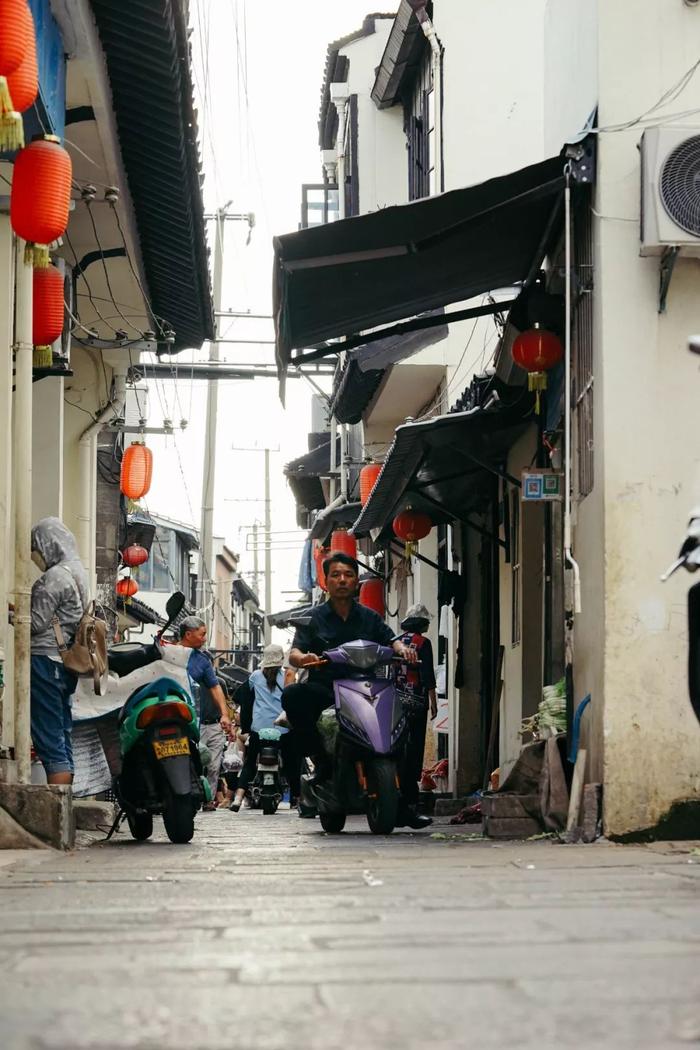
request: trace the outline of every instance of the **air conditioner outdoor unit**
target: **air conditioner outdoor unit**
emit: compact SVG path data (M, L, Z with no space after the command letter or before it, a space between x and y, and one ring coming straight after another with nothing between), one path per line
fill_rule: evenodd
M683 255L700 257L700 128L669 126L648 129L644 132L641 142L641 256L661 255L669 248L681 248Z

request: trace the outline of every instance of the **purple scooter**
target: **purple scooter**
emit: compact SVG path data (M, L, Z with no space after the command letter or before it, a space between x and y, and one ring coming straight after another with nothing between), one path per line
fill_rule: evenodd
M406 723L403 705L390 672L382 676L379 667L385 669L395 657L394 649L369 641L357 640L324 652L322 661L347 667L347 675L333 682L335 709L338 731L335 743L335 760L332 780L312 786L307 783L302 789L302 802L317 809L322 826L327 833L342 832L348 814L366 814L370 830L376 834L390 834L396 826L399 802L398 760Z

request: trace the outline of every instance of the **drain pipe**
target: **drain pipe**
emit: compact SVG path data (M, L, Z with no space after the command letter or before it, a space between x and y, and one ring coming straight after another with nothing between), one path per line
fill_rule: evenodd
M433 22L427 12L427 8L424 4L415 11L422 30L431 48L434 109L434 140L437 145L436 155L433 159L433 164L435 176L435 193L441 193L443 188L442 137L442 47Z
M95 419L79 437L79 475L81 480L80 503L77 516L78 522L78 534L77 538L79 553L87 574L91 592L95 593L95 570L93 518L94 498L96 483L96 440L99 433L104 427L123 417L126 397L126 370L114 371L113 378L112 397L105 407L101 409Z
M15 387L13 413L14 517L15 537L14 600L14 743L17 777L19 784L29 784L31 780L30 689L31 613L32 564L31 560L32 494L32 440L33 268L24 261L25 241L17 237L15 243L15 271L16 293L15 316Z
M572 502L571 498L572 476L572 443L571 439L572 419L571 388L571 348L572 294L571 265L572 259L570 165L565 168L565 400L564 454L565 464L564 544L565 564L572 570L573 576L572 613L577 614L581 612L580 568L572 553Z
M336 109L338 116L338 126L336 140L336 165L338 192L339 218L342 219L346 217L345 199L345 138L347 118L347 109L349 97L349 87L347 83L341 82L335 82L330 85L330 94L331 100Z

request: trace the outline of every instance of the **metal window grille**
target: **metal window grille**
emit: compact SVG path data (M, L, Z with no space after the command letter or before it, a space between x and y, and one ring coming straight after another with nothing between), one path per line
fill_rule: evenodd
M573 328L572 395L575 416L577 497L582 500L592 491L594 483L594 415L593 334L593 224L590 198L587 194L574 216L574 257L576 302Z
M405 126L408 150L408 163L409 199L414 200L428 196L435 191L434 166L436 145L435 140L435 121L434 98L432 79L432 64L428 53L423 62L417 77L412 97L406 105L405 116Z

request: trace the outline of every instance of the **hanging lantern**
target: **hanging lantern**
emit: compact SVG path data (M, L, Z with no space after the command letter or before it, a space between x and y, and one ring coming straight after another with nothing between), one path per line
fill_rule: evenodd
M382 469L382 464L371 463L366 465L361 469L359 478L360 490L360 501L363 507L368 502L370 495Z
M528 372L528 390L536 392L536 414L540 413L540 395L547 387L547 371L563 359L563 348L560 340L554 333L535 324L533 327L519 334L512 345L512 356L515 363Z
M342 529L338 529L332 533L331 537L330 550L333 552L341 552L353 558L357 557L357 542L355 537L346 530Z
M37 351L51 350L51 345L62 335L64 320L64 279L59 269L53 265L35 268L33 272L33 342Z
M405 552L406 558L411 557L419 540L424 538L430 533L433 523L427 514L414 511L409 507L394 518L392 525L395 535L405 543Z
M359 600L360 604L374 611L383 618L385 614L384 587L384 581L379 578L373 578L362 583L360 587Z
M120 479L120 488L123 495L132 500L138 500L147 494L151 485L153 461L153 455L150 449L140 442L134 442L125 451L122 459Z
M32 23L24 56L18 67L4 78L7 91L0 104L0 148L11 151L21 149L24 145L24 128L21 114L31 107L36 99L38 91L38 73L35 35Z
M17 71L25 58L30 45L34 39L34 30L33 19L26 0L0 0L0 150L17 150L22 144L22 123L20 117L18 126L18 107L14 104L8 78Z
M139 587L135 580L130 577L123 577L117 581L115 590L117 595L125 599L130 599L139 591Z
M330 552L330 549L321 546L317 544L314 551L314 559L316 570L316 574L318 586L324 591L327 590L325 574L323 568L323 562Z
M124 565L131 568L140 566L149 560L149 553L144 547L136 543L128 546L121 553L121 560Z
M15 160L11 192L10 214L12 228L17 235L25 240L33 251L34 265L45 266L49 264L48 245L62 236L68 224L72 174L71 159L55 135L37 136L25 149L19 152Z

